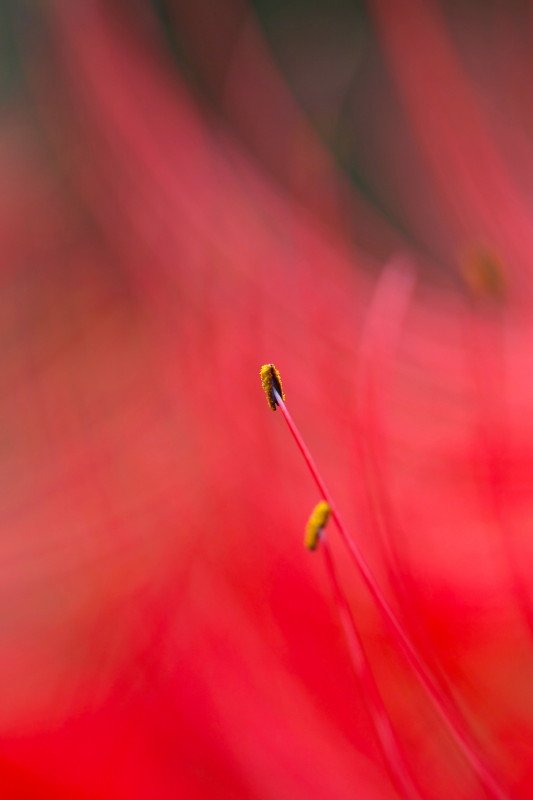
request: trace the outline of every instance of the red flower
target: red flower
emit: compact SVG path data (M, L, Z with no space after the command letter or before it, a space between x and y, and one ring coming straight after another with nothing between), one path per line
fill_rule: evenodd
M253 798L258 800L398 798L409 784L423 798L529 797L533 702L529 689L532 619L529 577L532 455L530 353L531 250L528 97L507 98L506 88L528 68L528 53L519 47L519 7L499 5L491 19L472 1L469 27L435 2L373 0L360 55L365 64L342 121L348 134L359 106L374 103L355 128L362 144L344 157L374 177L375 205L342 176L281 76L250 9L237 3L164 4L167 39L149 3L49 0L28 24L19 21L27 96L17 94L3 125L2 290L3 420L1 579L4 612L0 648L0 785L8 798ZM356 565L330 526L325 564L303 549L303 528L318 494L277 412L272 414L261 396L257 369L273 360L282 372L288 405L318 462L363 561ZM350 627L345 601L353 614L352 659L336 614ZM387 87L375 60L378 41L390 67ZM491 90L492 58L509 69ZM504 95L510 106L505 121L495 119ZM498 32L496 57L482 37ZM396 207L396 226L382 212Z

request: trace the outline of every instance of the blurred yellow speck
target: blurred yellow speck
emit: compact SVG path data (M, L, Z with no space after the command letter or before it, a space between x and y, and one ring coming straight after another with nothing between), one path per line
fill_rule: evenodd
M460 259L460 268L464 279L471 293L479 299L485 299L502 302L505 298L507 288L506 273L504 264L500 257L492 250L483 245L472 245L464 251Z

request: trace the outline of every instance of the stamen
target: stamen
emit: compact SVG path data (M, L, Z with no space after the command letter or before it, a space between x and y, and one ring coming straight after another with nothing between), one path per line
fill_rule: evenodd
M329 519L331 512L331 507L326 501L320 501L314 509L306 525L305 546L312 551L316 550L324 529Z
M321 547L328 577L332 587L334 600L342 627L352 665L360 685L362 696L369 712L387 769L393 782L402 796L411 800L421 800L421 796L415 785L375 679L350 607L337 575L332 555L327 541L324 537ZM329 505L323 502L328 509L329 517ZM312 516L317 512L317 507Z
M460 269L467 286L475 299L496 302L504 302L507 292L507 284L505 268L501 259L493 250L481 245L473 245L464 252L460 259Z
M275 411L279 404L277 398L280 397L284 402L285 398L282 386L280 374L274 364L270 363L262 366L260 371L260 375L262 383L267 399L270 408Z
M327 540L322 535L331 514L331 507L326 501L320 501L312 511L306 527L305 545L308 549L315 550L322 538L321 550L324 558L327 575L333 590L333 595L352 665L360 686L362 697L367 707L385 763L394 784L403 795L414 800L421 800L421 796L415 786L375 679L346 596L343 591L335 569L334 561Z
M331 509L331 514L342 540L348 551L368 591L387 624L402 653L428 695L436 712L460 751L478 777L488 794L496 800L510 800L508 793L504 790L476 750L477 746L453 700L443 693L436 679L411 640L385 597L357 545L352 538L320 473L312 456L290 414L284 402L284 396L272 386L275 403L279 406L283 416L321 494Z

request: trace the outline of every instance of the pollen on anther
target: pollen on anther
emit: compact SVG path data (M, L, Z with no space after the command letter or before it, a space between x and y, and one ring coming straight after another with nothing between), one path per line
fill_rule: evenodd
M279 404L276 396L276 392L282 400L285 401L285 395L283 391L280 374L274 364L266 364L261 367L260 374L262 385L266 395L268 404L274 412Z
M507 291L506 270L503 262L496 252L484 246L478 245L472 245L461 255L461 271L468 288L475 298L500 302L504 301Z
M325 501L320 501L314 509L306 525L305 546L310 550L316 550L322 533L329 519L331 512L331 506Z

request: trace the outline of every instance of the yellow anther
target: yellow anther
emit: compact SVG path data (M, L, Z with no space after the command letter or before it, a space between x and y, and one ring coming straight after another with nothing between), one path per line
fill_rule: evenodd
M495 252L483 246L478 245L469 247L463 254L461 258L461 271L468 287L474 296L500 302L505 299L506 291L506 273L504 264Z
M325 501L320 501L314 509L306 525L305 546L310 550L316 550L323 530L327 524L331 513L331 506Z
M285 400L285 395L283 391L280 374L274 364L266 364L261 367L260 374L262 385L266 395L268 403L271 409L275 411L279 404L276 398L276 391L283 401Z

